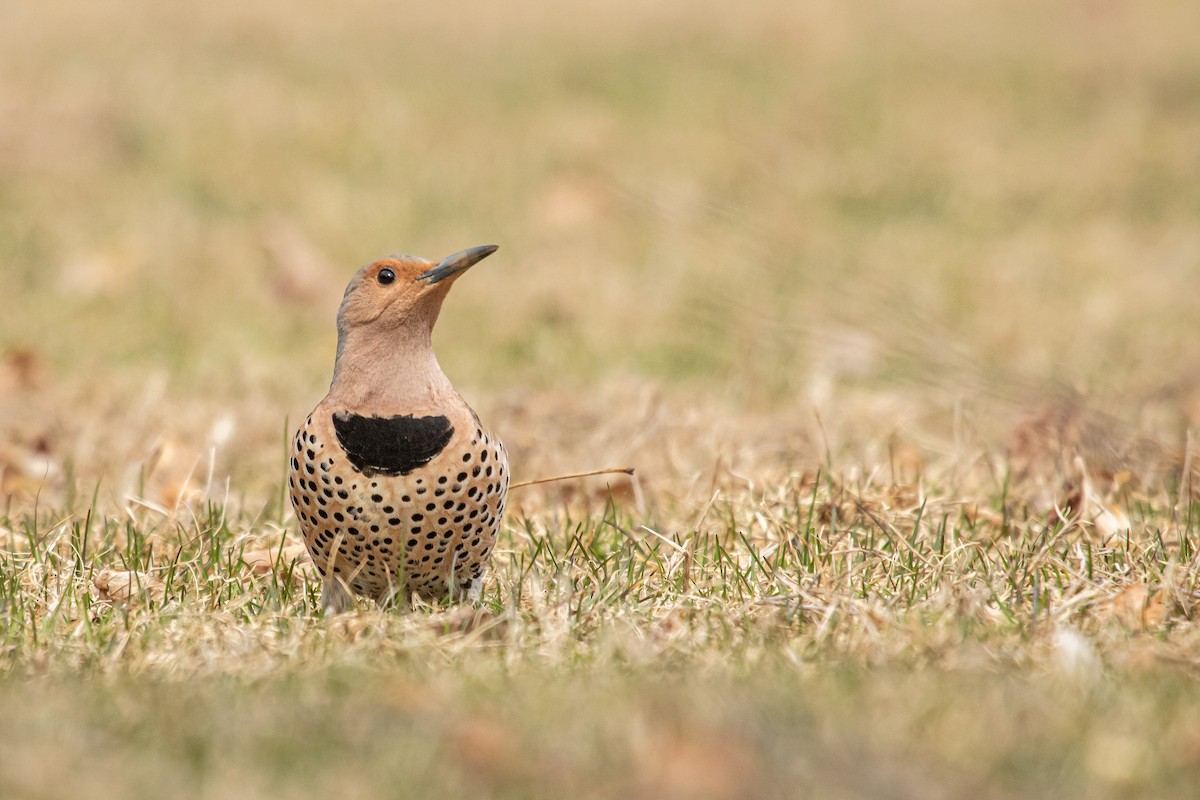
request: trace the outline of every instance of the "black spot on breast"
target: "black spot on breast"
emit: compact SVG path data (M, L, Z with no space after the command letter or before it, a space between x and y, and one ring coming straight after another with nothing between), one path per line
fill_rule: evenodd
M386 417L370 417L344 412L333 414L332 419L338 440L353 465L368 476L378 473L388 475L407 474L429 462L441 452L449 442L455 430L445 416L416 417L409 415Z

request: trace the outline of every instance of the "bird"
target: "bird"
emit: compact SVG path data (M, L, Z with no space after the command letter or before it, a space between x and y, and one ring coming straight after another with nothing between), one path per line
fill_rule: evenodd
M391 255L359 268L347 286L337 316L337 349L329 392L300 425L290 446L289 494L306 547L322 580L321 604L324 614L338 614L354 607L356 594L385 607L397 602L407 607L413 595L432 602L463 600L479 603L484 573L495 545L506 503L509 480L508 454L500 440L492 435L442 371L432 349L432 332L449 289L467 270L499 249L491 244L458 251L437 263L411 255Z

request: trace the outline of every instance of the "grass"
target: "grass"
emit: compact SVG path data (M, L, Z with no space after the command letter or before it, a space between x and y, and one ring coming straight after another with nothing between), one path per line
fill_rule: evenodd
M6 622L0 652L9 670L5 750L23 755L2 776L11 792L70 794L102 777L99 792L150 794L166 780L189 796L325 793L335 786L396 796L481 790L516 796L625 793L688 796L770 796L800 791L842 796L1047 795L1071 784L1082 793L1187 792L1196 765L1194 669L1195 528L1095 543L1086 527L989 516L969 520L960 503L920 495L913 485L850 487L816 473L764 491L724 488L689 530L651 527L655 519L608 501L595 513L559 509L510 520L481 606L424 608L407 615L364 610L322 620L310 567L284 550L287 534L269 515L206 502L185 518L79 519L12 530L0 590ZM137 571L124 595L106 571ZM71 767L29 771L52 753ZM1163 530L1168 523L1140 519L1139 528Z
M492 8L399 11L375 0L353 0L335 18L314 6L218 3L177 8L111 0L21 8L0 27L0 345L0 797L454 796L553 797L1190 797L1200 768L1196 631L1200 386L1197 340L1200 85L1194 4L1161 0L1133 8L1032 3L624 4L569 9L533 0ZM625 464L638 474L515 489L481 604L323 617L284 493L287 437L329 381L336 300L355 266L396 249L434 257L491 240L502 250L455 288L434 336L445 370L508 445L517 480Z

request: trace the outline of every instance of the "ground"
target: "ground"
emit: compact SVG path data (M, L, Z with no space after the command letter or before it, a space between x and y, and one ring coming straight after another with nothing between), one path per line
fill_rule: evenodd
M53 1L5 10L0 40L0 622L0 797L423 797L1191 797L1200 775L1200 567L1200 348L1196 312L1200 286L1200 8L1194 2L686 2L567 5L537 0L402 10L377 0L182 4ZM333 316L345 282L359 265L397 250L433 258L487 242L501 249L454 288L434 337L444 369L509 448L516 481L616 466L636 472L516 488L481 604L324 617L285 495L287 439L327 387L334 350Z

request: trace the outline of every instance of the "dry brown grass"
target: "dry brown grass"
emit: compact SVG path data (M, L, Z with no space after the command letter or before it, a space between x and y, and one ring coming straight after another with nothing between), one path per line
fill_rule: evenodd
M1200 296L1200 57L1195 4L885 3L622 4L577 8L536 1L402 12L373 0L342 6L226 3L174 7L118 1L30 4L5 15L0 44L0 386L0 797L432 795L718 797L1190 796L1200 762L1195 691L1200 398L1195 298ZM366 610L324 621L282 492L287 428L320 397L332 359L332 315L342 283L358 263L397 249L433 256L489 240L502 251L454 290L435 341L446 370L508 443L518 479L629 463L638 473L518 489L480 609L421 608L406 616Z

